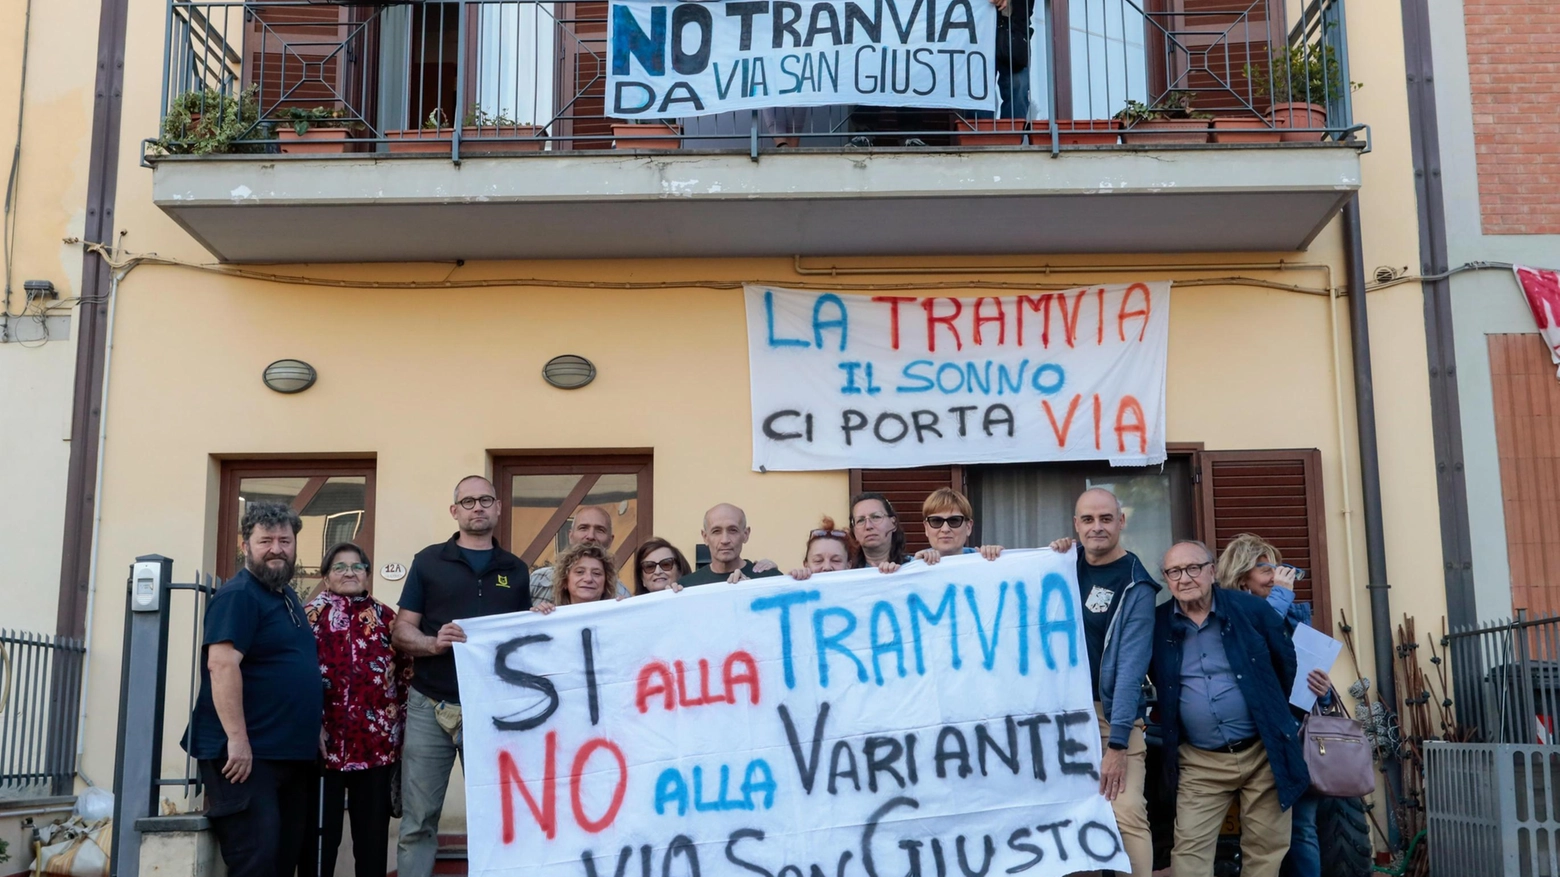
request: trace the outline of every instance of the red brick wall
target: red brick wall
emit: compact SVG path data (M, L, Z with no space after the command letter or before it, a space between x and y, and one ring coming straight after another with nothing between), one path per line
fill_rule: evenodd
M1560 4L1554 0L1464 0L1483 233L1490 234L1560 234Z

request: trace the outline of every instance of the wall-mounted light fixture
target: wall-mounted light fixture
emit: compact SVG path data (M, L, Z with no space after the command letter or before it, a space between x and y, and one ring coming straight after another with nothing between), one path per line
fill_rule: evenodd
M295 359L280 359L267 366L263 373L263 381L267 387L277 392L287 394L299 393L311 387L317 381L317 373L313 366L303 361Z
M563 389L578 389L592 382L596 375L596 368L587 358L572 354L557 356L547 362L542 371L544 379L552 386Z

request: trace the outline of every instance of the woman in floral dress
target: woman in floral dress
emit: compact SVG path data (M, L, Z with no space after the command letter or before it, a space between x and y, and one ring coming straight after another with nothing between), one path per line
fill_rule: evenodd
M411 660L391 648L391 632L395 611L368 594L372 563L363 548L349 542L332 546L323 557L324 589L305 607L317 640L320 669L326 686L322 740L323 814L318 875L332 877L343 830L342 810L349 807L356 877L385 877L387 866L392 797L401 752L407 687L411 674Z

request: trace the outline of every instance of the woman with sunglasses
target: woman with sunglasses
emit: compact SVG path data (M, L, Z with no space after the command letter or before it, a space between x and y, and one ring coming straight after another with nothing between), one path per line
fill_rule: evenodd
M931 547L917 553L914 558L933 566L946 556L978 553L987 560L996 560L1004 549L998 545L982 545L977 549L966 546L973 529L972 505L963 494L949 488L938 488L922 503L926 537Z
M1223 588L1243 590L1264 599L1282 619L1291 638L1299 624L1309 625L1313 617L1310 603L1296 602L1295 583L1302 573L1298 568L1283 564L1281 554L1276 547L1255 534L1243 533L1234 537L1219 557L1216 569L1217 580ZM1281 874L1285 877L1321 877L1321 855L1316 823L1320 796L1308 791L1293 807L1290 848L1282 864ZM1307 687L1323 707L1332 706L1331 677L1324 669L1311 670L1306 679Z
M805 580L815 573L851 569L851 558L858 553L858 548L848 532L837 529L833 517L825 515L821 520L818 528L810 531L804 557L804 566L790 571L788 575L795 580Z
M635 553L633 567L637 592L641 594L664 590L681 591L681 586L677 584L678 579L693 572L691 566L681 551L661 537L653 537L639 546Z
M392 814L392 791L397 781L405 719L405 706L412 667L409 657L391 648L391 632L395 611L368 594L372 563L362 547L346 542L332 546L322 557L323 589L304 609L316 638L320 670L324 680L322 828L318 861L320 877L332 876L343 831L343 809L349 810L356 877L383 877L387 870L389 825Z

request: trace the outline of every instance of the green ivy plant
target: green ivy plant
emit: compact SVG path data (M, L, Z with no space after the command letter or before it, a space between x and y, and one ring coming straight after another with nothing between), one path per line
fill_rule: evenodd
M1126 128L1145 121L1168 119L1211 119L1213 114L1192 110L1193 95L1185 91L1166 95L1151 106L1135 100L1127 99L1125 107L1114 116Z
M8 843L5 839L0 839L0 864L10 860L10 856L8 852Z
M483 109L479 103L474 103L465 115L463 123L465 127L515 127L518 123L514 119L509 117L506 110L501 109L495 114L490 114Z
M281 113L286 125L302 138L311 127L323 129L330 128L358 128L360 124L350 119L348 111L341 107L317 107L310 109L291 107Z
M1299 47L1285 46L1272 52L1270 66L1264 70L1247 64L1243 70L1258 95L1271 95L1274 103L1305 103L1322 104L1342 96L1342 71L1333 46L1321 44L1309 44ZM1350 81L1348 85L1351 92L1363 87L1362 83Z
M258 85L252 85L235 96L210 88L183 93L174 99L164 117L160 133L153 145L163 154L183 154L198 155L266 152L264 143L247 143L242 141L270 139L270 127L259 122Z

